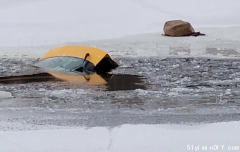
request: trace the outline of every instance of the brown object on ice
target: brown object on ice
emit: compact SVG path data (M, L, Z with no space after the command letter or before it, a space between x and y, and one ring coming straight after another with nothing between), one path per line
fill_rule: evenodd
M180 20L173 20L171 21L167 21L164 26L164 32L166 36L172 36L176 37L185 36L193 36L206 35L199 32L195 32L195 31L191 25L190 23Z

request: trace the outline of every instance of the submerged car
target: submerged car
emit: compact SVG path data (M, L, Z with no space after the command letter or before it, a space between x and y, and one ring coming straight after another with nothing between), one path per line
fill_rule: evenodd
M111 58L106 52L100 49L91 47L83 46L63 46L61 47L55 48L46 53L43 57L41 57L37 63L35 63L36 66L49 70L59 71L64 73L69 72L73 73L71 72L77 73L83 75L90 75L96 72L97 73L106 73L119 66L118 65L115 61L114 62Z

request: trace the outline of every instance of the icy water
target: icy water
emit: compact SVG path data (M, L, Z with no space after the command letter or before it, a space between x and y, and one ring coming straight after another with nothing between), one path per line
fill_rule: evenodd
M37 73L39 74L26 75L14 76L0 77L0 84L5 84L3 85L10 84L24 84L22 85L29 83L41 83L48 82L49 84L54 83L68 82L70 89L72 84L77 84L77 87L73 88L75 89L82 88L84 84L85 85L100 86L106 87L106 91L130 90L141 89L146 89L144 82L146 78L142 76L137 75L123 74L111 74L99 75L96 77L91 77L91 75L88 76L78 75L79 79L74 81L61 79L53 76L51 74L45 73ZM72 75L67 75L64 77L70 76ZM93 88L95 87L90 87ZM57 88L60 89L62 88Z
M239 73L240 61L237 59L222 59L200 58L143 58L135 59L131 58L115 59L120 66L108 75L96 75L99 85L91 85L92 81L92 77L87 76L80 79L85 83L74 83L57 79L33 66L34 60L21 60L3 59L0 61L2 66L0 73L1 77L0 91L7 93L11 93L12 97L6 99L0 98L0 110L2 114L1 119L6 121L27 120L27 123L44 125L46 124L78 126L78 125L95 126L114 126L128 123L133 124L143 123L148 124L173 123L191 123L232 121L236 121L240 120L240 93L239 89L240 79L240 71ZM17 108L18 112L11 112ZM14 82L10 80L14 78Z

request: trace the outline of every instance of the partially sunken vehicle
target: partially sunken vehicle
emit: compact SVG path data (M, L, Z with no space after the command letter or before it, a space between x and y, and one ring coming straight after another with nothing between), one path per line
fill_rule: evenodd
M100 49L91 47L83 46L63 46L61 47L55 48L46 53L43 57L41 57L37 63L35 63L36 66L49 70L50 70L67 73L68 72L72 73L73 72L82 75L90 75L96 73L100 74L102 73L106 73L119 66L118 65L115 61L114 62L111 58L106 52Z

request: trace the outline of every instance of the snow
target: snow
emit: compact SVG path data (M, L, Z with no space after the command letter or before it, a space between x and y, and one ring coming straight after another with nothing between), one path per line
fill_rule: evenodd
M111 1L101 0L97 1L91 0L47 0L41 1L19 0L13 0L10 2L2 0L4 5L0 7L0 46L25 46L54 45L59 45L70 42L78 42L99 39L106 39L128 35L155 32L161 32L165 21L175 19L181 19L191 22L194 27L202 27L231 26L240 25L240 21L237 17L240 12L238 8L240 1L232 0L227 1L223 0L203 0L199 1L185 0L178 1L172 0L162 0L161 2L157 0L133 0Z
M235 139L240 135L238 130L239 122L224 122L222 123L210 124L202 125L204 124L194 125L143 125L124 125L113 128L102 127L86 128L82 128L84 127L68 129L48 130L26 131L0 131L0 151L7 152L46 152L50 151L65 152L77 152L81 151L90 152L117 152L121 151L142 152L158 152L160 151L177 152L196 151L186 149L192 146L199 146L201 151L202 146L206 146L209 149L205 151L213 151L209 148L214 145L218 145L218 150L222 151L228 151L229 146L240 146L238 140ZM220 147L224 145L224 150Z
M240 35L240 21L239 17L240 11L240 1L236 0L178 0L117 0L108 1L106 0L53 0L0 0L0 57L39 57L53 47L70 44L95 46L106 50L110 55L117 56L128 56L132 57L147 56L169 56L171 53L179 55L211 57L239 57L240 53L240 45L239 41ZM85 128L81 127L76 128L62 129L51 127L52 130L48 129L18 131L0 131L0 152L72 152L87 151L85 152L105 151L118 152L116 151L147 152L171 151L186 152L188 145L200 146L208 146L208 152L211 145L224 145L227 151L227 146L239 146L238 138L239 136L239 122L224 122L222 123L195 125L191 126L183 125L149 125L145 124L133 125L126 124L115 128L100 127L90 128ZM162 31L165 20L180 19L190 22L196 30L208 34L203 37L171 38L162 36ZM216 50L225 50L226 54L216 53L211 54L212 50L208 53L209 48L216 48ZM143 96L145 92L138 90Z

